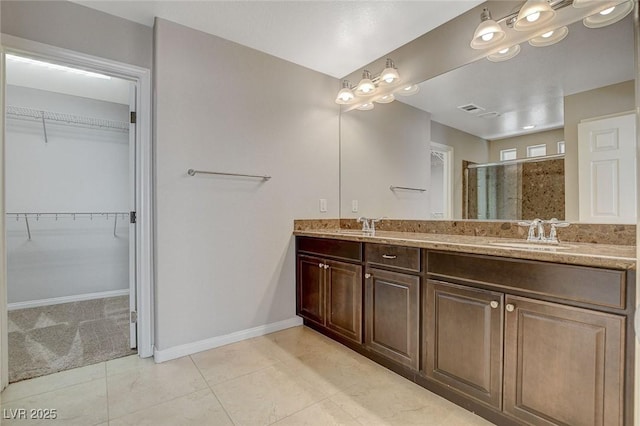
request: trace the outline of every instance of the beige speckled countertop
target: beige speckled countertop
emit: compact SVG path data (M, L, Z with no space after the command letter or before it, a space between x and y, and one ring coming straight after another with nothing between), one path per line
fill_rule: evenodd
M358 231L339 229L324 229L320 230L295 230L293 235L346 240L416 247L423 248L498 256L588 266L618 269L636 269L636 250L635 246L612 245L570 242L562 243L557 248L550 245L539 244L530 249L510 246L499 246L494 243L519 244L527 243L523 240L457 235L450 235L406 232L376 231L375 236L365 235Z

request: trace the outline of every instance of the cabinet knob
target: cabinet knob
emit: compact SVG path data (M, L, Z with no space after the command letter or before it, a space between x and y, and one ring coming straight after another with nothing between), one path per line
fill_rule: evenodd
M507 304L505 308L506 308L507 312L513 312L515 310L515 306L512 304Z
M370 273L366 273L365 276L366 280L367 279L371 278L372 275Z
M323 267L324 269L328 269L330 266L328 264L324 264Z
M322 263L320 263L318 264L319 268L323 268L324 266L324 264Z
M498 308L499 304L500 303L496 301L492 301L490 302L490 306L493 310L494 309Z

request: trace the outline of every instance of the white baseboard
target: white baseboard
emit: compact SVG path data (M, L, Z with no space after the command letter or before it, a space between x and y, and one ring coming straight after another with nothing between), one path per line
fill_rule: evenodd
M156 363L160 363L229 344L293 327L298 326L303 324L302 318L296 316L292 318L236 332L199 341L181 345L162 350L154 349L154 359Z
M81 301L104 298L129 295L129 289L124 289L122 290L117 290L101 292L76 295L29 301L9 303L7 306L8 311L20 309L38 307L58 304Z

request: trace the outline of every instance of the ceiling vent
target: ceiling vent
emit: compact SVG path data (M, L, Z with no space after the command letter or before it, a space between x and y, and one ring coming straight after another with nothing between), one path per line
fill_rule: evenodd
M457 108L468 113L472 114L476 114L480 112L485 110L485 109L479 106L472 103L470 103L465 105L459 106Z
M479 114L478 115L479 118L490 119L496 118L500 116L501 114L495 111L490 111L492 112L488 112Z

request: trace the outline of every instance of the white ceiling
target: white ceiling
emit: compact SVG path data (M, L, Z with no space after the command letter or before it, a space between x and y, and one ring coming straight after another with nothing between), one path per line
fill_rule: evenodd
M147 1L73 0L76 3L152 27L155 16L230 40L340 79L483 2L476 0L367 1Z

